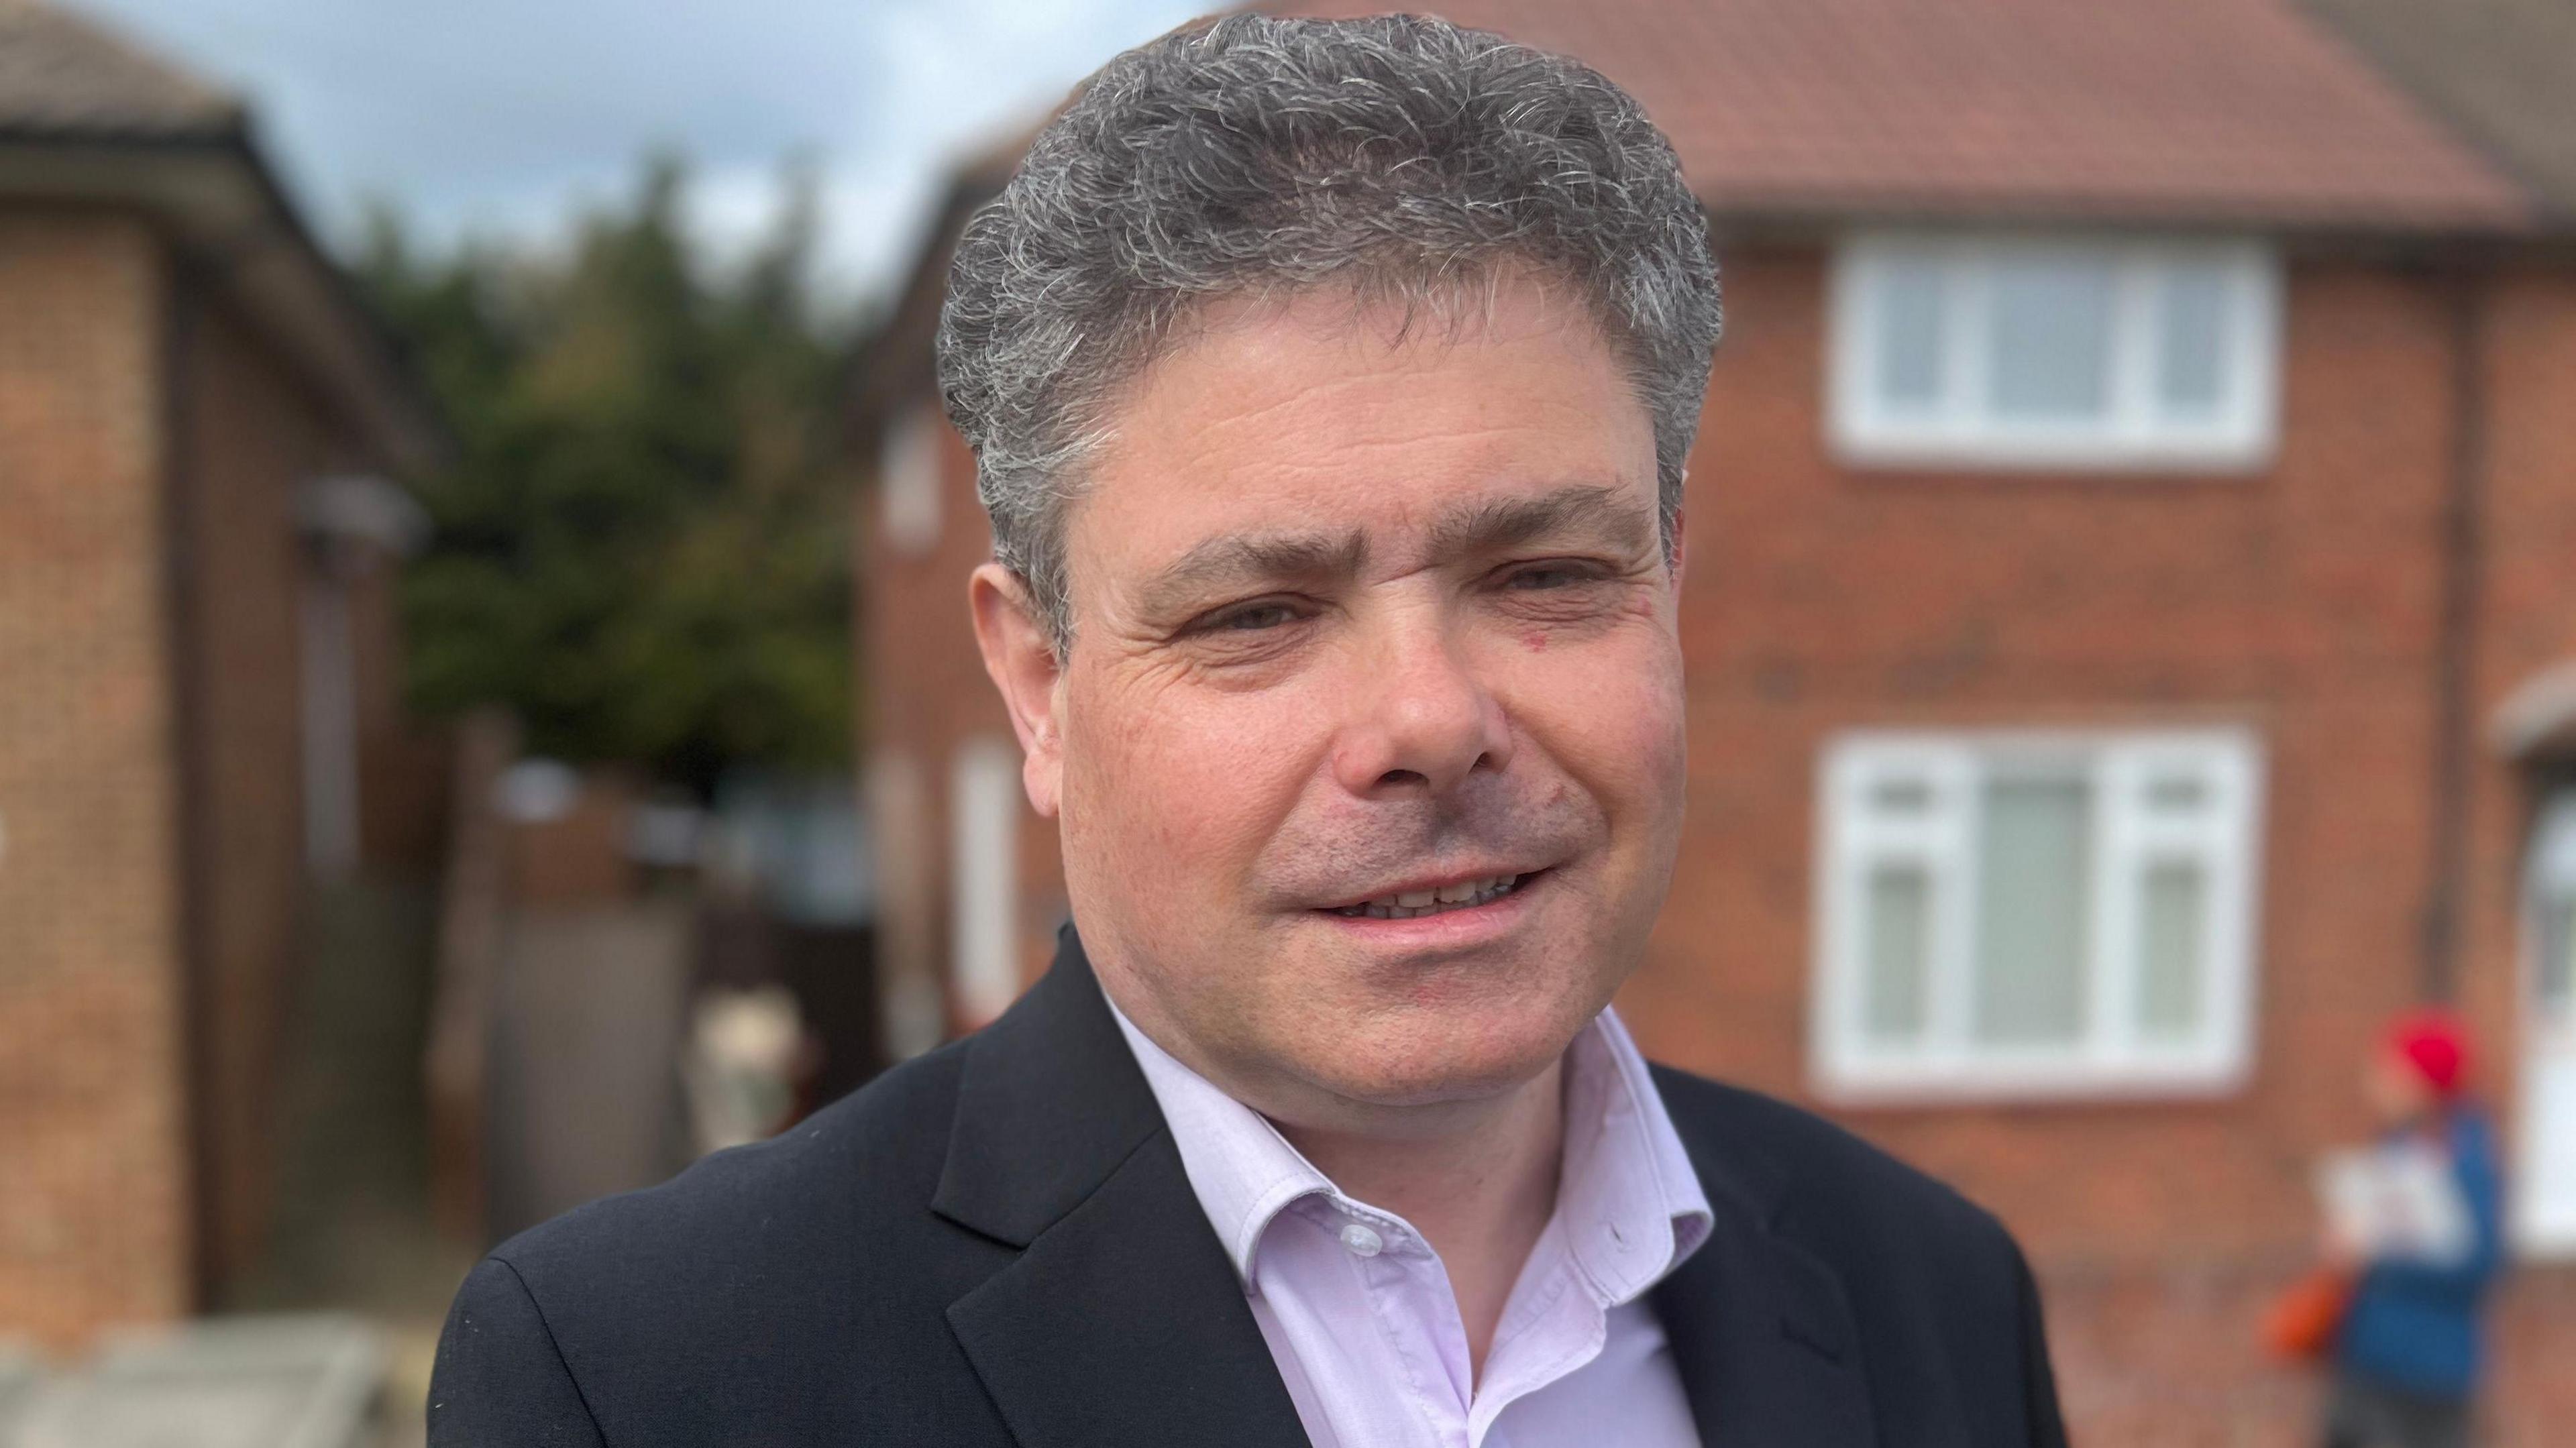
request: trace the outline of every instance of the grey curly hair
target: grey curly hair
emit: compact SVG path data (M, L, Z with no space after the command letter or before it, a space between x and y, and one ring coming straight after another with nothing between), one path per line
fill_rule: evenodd
M1084 465L1111 435L1117 392L1170 344L1177 325L1213 299L1343 285L1364 302L1435 308L1516 265L1573 291L1598 320L1652 421L1667 549L1722 318L1705 217L1667 140L1632 97L1581 63L1434 19L1398 15L1334 21L1236 14L1184 28L1111 59L1040 133L1002 193L969 220L956 249L935 348L947 415L974 450L997 560L1016 575L1059 657L1073 633L1063 529Z

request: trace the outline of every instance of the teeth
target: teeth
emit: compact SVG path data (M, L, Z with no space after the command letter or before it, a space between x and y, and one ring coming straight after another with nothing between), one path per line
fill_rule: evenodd
M1464 882L1430 891L1411 891L1382 896L1357 906L1337 908L1335 913L1352 918L1402 919L1434 914L1444 910L1484 904L1509 893L1518 886L1523 877L1511 875Z

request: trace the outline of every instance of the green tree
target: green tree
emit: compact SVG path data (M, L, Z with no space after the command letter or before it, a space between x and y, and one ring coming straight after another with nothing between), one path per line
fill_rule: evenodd
M733 764L815 769L847 760L852 699L847 476L837 455L835 419L846 346L841 331L820 318L809 286L816 213L811 169L791 167L783 218L746 264L719 277L693 251L682 220L688 177L679 162L651 160L629 205L590 217L561 257L476 245L425 255L387 211L374 218L359 272L442 403L459 445L452 466L419 486L436 534L404 579L413 704L430 713L501 702L523 718L530 750L576 761L627 761L702 792Z

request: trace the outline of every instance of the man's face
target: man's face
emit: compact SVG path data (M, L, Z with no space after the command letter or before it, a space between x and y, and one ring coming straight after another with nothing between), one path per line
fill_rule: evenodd
M1684 726L1675 589L1657 525L1655 456L1648 418L1582 307L1518 278L1502 283L1487 321L1418 324L1405 339L1337 294L1225 310L1134 383L1067 531L1075 637L1059 668L1023 626L1015 662L995 656L999 591L978 590L988 656L1021 721L1032 800L1060 816L1072 910L1107 987L1148 1035L1274 1117L1320 1128L1375 1109L1493 1096L1542 1072L1638 962L1670 877L1684 800Z

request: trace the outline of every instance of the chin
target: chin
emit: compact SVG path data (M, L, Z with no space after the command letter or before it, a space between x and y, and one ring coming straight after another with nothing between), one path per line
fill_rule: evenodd
M1354 1022L1327 1044L1328 1058L1316 1062L1320 1084L1346 1098L1389 1107L1475 1099L1503 1094L1535 1078L1557 1059L1594 1013L1569 1005L1551 1009L1508 1011L1461 1006L1408 1014L1392 1022Z

